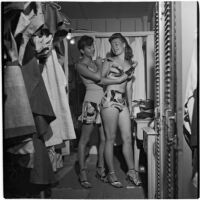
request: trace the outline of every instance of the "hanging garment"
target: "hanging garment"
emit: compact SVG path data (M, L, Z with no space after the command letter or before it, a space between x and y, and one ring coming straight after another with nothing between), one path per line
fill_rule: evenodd
M45 35L41 36L43 37L36 36L32 37L33 42L35 46L35 54L37 58L38 58L40 62L45 61L42 63L44 63L48 56L51 52L52 48L52 44L53 38L51 34L47 36Z
M193 46L192 56L189 68L188 77L187 81L186 92L184 108L184 118L183 125L184 135L185 139L192 151L192 165L193 169L192 176L192 182L193 184L197 189L198 185L197 183L198 177L198 134L199 134L197 126L197 97L197 90L199 89L197 86L198 73L197 70L197 38L195 38Z
M24 8L24 2L4 2L2 3L3 9L3 13L5 14L12 13L10 12L14 13L14 11L19 10L23 10Z
M22 42L19 51L19 62L21 65L24 57L25 50L28 42L32 35L40 28L44 25L44 15L42 11L41 3L37 2L36 1L37 13L33 15L30 19L29 19L28 15L27 17L30 21L30 23L23 33L22 36ZM19 22L19 26L20 26L23 21L21 22Z
M38 184L52 184L56 182L55 174L54 174L47 150L44 143L35 135L34 134L33 141L33 142L35 150L33 162L33 169L31 169L30 180L31 183Z
M64 60L64 71L66 79L67 87L67 95L69 92L69 83L68 85L69 77L69 69L68 54L68 43L66 39L63 40L64 48L64 53L65 51Z
M36 132L36 130L30 105L24 81L20 67L17 64L13 63L5 68L4 69L4 92L6 97L4 105L4 139L6 139L18 137L26 135L32 136L31 135Z
M196 133L194 132L192 132L192 127L191 127L193 119L193 114L195 98L195 91L197 88L197 48L196 43L197 45L196 38L194 42L192 56L189 68L188 77L187 82L185 99L184 108L184 122L183 126L184 130L184 134L185 138L191 148L190 139L191 141L191 135ZM194 131L196 129L194 128L193 128Z
M25 30L31 22L31 18L35 17L33 16L35 15L33 10L27 15L26 15L22 12L21 12L17 26L15 31L14 36L15 37L19 34L24 32Z
M60 12L60 8L58 4L53 2L44 2L46 3L42 3L42 8L44 15L44 24L43 29L48 29L49 31L53 36L54 40L54 44L60 43L66 36L67 35L70 23L69 19L62 13ZM59 52L63 50L61 50L59 49L59 45L58 44L57 48Z
M56 118L50 125L53 132L53 136L45 135L45 138L44 136L46 146L51 146L55 145L60 144L66 140L70 140L76 138L72 119L68 101L68 96L66 92L65 87L67 86L66 79L64 72L60 64L59 64L55 50L52 50L52 54L50 54L46 61L42 74L42 75L52 106L56 116Z
M68 25L70 24L69 20L64 14L60 12L60 9L56 3L52 2L44 2L46 3L42 3L42 9L44 14L45 22L44 27L42 28L47 28L50 32L54 36L58 30L62 30L66 32L68 32Z
M198 173L198 142L199 144L198 139L198 127L197 123L198 123L197 121L198 117L197 110L198 112L197 101L197 90L195 90L194 93L194 100L193 113L191 127L191 131L190 146L192 149L192 159L193 173L193 177L194 181L197 175L194 174Z
M51 132L51 130L49 126L50 122L54 120L56 118L47 92L44 83L41 73L43 66L39 65L37 60L34 56L34 49L30 42L30 40L28 44L27 44L24 58L23 62L27 64L22 65L22 72L24 79L30 103L34 118L37 131L38 135L43 135L47 133L47 132Z
M131 38L129 38L130 42L130 45L133 51L133 56L134 54L133 60L137 61L138 63L135 70L135 81L134 81L132 86L133 92L132 99L135 100L146 99L146 95L145 80L145 73L144 56L142 46L143 44L142 37L136 37L134 41L131 42Z
M3 32L4 40L7 33L12 32L12 34L14 29L15 31L15 28L18 22L20 14L23 10L24 3L22 2L2 2L3 19L7 19L3 21Z
M57 3L53 2L43 2L42 5L42 10L44 14L44 26L35 34L39 36L39 37L43 36L44 32L52 35L53 39L53 46L56 51L58 59L62 67L63 67L64 61L65 51L64 53L65 48L64 45L63 40L66 36L68 33L68 31L70 23L69 19L61 12L60 11L61 8L60 7Z

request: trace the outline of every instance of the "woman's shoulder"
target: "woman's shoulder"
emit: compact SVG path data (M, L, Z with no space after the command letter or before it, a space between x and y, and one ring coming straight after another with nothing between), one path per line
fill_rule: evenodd
M83 71L84 69L84 71L88 69L88 65L86 63L82 62L77 62L75 65L75 71L76 69L79 73Z
M76 63L76 67L80 67L85 66L83 67L88 67L88 66L85 62L81 61L79 61Z

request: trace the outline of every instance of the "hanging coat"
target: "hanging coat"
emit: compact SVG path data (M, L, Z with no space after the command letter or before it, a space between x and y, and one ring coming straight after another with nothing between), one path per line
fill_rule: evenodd
M32 113L28 97L24 81L21 70L18 64L17 64L12 63L12 64L7 66L4 70L4 92L6 99L5 98L4 109L4 131L5 129L4 135L4 139L6 139L18 137L22 136L27 135L30 137L32 134L36 132L35 124L34 122Z

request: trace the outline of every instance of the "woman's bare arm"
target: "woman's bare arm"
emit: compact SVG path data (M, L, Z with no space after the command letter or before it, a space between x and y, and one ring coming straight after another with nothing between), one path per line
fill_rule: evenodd
M108 85L119 84L125 81L126 81L128 76L125 74L122 75L122 76L115 78L107 78L107 75L110 69L110 67L109 62L105 61L103 65L101 77L101 81L98 83L101 85Z
M99 66L98 65L97 70L98 71L94 72L88 69L86 65L81 63L78 63L76 67L77 70L79 74L87 78L96 82L99 82L101 79L101 67Z

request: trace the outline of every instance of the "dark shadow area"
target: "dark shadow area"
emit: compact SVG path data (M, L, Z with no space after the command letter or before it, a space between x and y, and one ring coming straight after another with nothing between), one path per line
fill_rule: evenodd
M40 197L42 190L48 197L50 194L52 185L46 185L34 184L30 183L30 169L23 167L18 163L19 159L19 156L10 154L9 153L5 153L4 158L4 198L41 198L41 195Z

